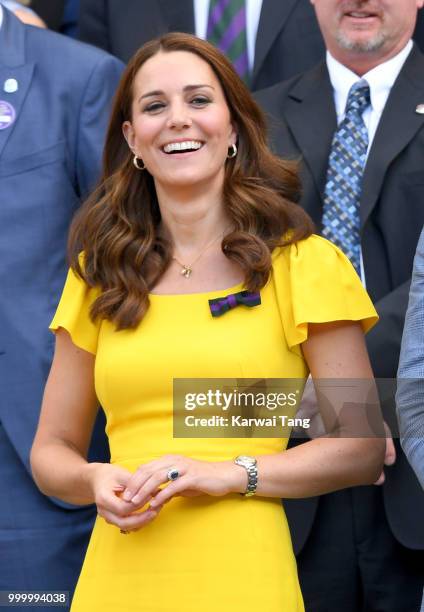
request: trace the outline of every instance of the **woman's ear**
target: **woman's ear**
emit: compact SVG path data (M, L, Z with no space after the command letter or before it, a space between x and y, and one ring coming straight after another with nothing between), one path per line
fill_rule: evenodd
M230 146L237 143L238 133L238 131L236 123L233 121L231 121L231 125L229 137L229 146Z
M122 125L122 131L130 149L134 152L135 140L135 134L134 130L130 121L125 121Z

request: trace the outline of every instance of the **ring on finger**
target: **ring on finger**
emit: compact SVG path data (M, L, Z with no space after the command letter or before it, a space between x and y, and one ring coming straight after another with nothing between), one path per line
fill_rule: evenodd
M180 475L180 474L177 468L173 467L174 468L169 469L167 473L167 480L170 481L175 481Z

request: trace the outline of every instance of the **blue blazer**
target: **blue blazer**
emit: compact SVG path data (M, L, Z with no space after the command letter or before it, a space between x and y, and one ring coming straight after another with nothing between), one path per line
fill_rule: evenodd
M99 174L101 154L111 101L123 67L121 62L102 51L49 31L24 25L4 8L0 34L0 486L7 503L0 504L0 588L72 588L72 582L79 569L86 544L87 525L94 517L94 508L74 508L41 495L30 478L29 454L37 425L43 391L53 354L54 335L47 331L61 293L66 273L66 247L69 224L81 200L94 184Z
M397 411L402 447L422 486L424 489L424 228L419 240L415 257L409 300L402 340L398 376L398 389L396 397Z
M0 419L21 460L29 471L29 453L37 424L42 393L51 362L54 336L47 330L63 287L66 271L66 245L69 224L79 204L98 177L103 143L111 100L121 72L121 63L103 52L51 32L23 25L8 11L4 10L0 38L0 97L4 108L15 115L15 121L0 131L0 316Z

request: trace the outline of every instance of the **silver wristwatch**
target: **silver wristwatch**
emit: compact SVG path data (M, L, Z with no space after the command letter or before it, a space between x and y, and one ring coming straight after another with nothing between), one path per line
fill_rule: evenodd
M248 481L246 490L243 495L247 497L255 494L257 488L258 478L257 461L254 457L241 455L235 458L234 461L236 464L245 468L247 472L248 477Z

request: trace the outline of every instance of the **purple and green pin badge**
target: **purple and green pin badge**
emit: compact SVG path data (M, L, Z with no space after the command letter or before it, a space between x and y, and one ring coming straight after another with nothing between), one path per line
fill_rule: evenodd
M3 100L0 100L0 130L6 129L10 127L14 122L16 118L16 113L14 108L12 104Z

